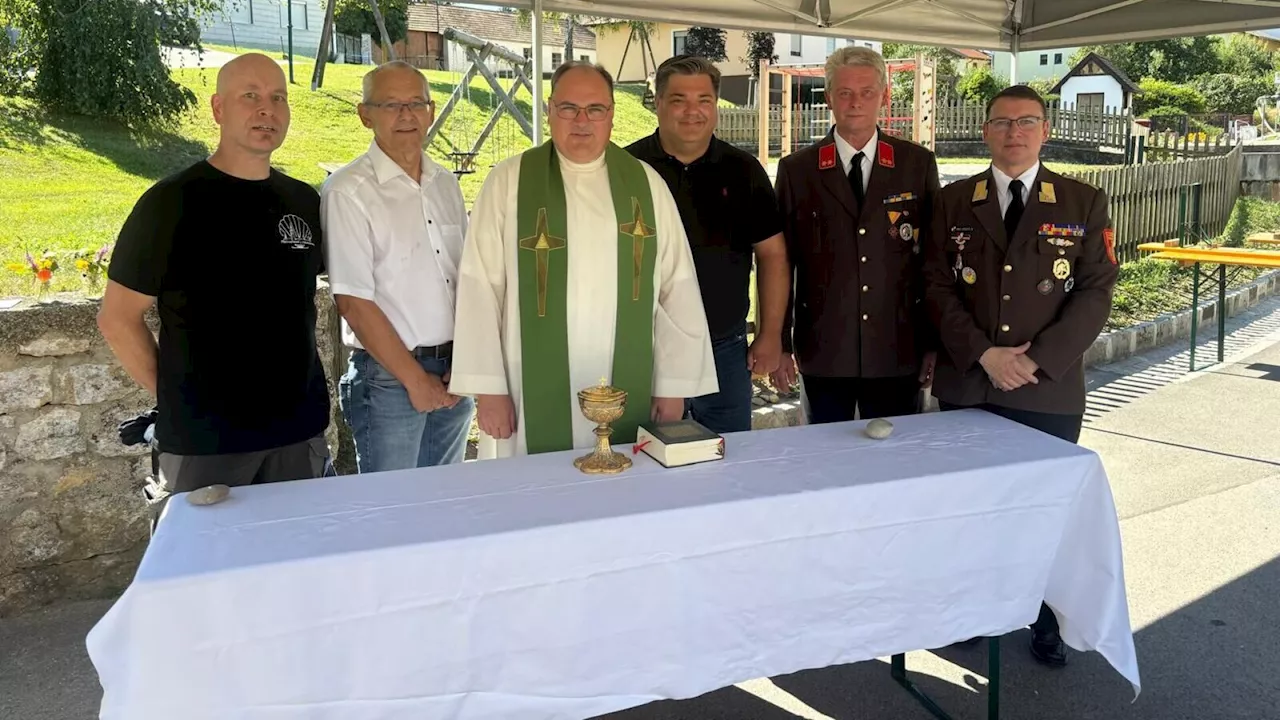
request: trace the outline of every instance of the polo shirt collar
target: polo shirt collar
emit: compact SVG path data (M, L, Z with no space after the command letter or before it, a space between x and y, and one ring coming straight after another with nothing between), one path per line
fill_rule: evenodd
M723 144L713 133L708 148L705 153L688 165L693 165L706 161L715 162L721 159L723 155ZM666 151L662 144L658 130L655 129L650 138L654 155L658 157L664 157L683 164L678 158Z

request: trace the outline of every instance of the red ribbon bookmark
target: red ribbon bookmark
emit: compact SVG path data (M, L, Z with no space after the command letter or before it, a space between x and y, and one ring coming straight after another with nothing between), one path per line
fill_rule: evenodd
M638 453L646 446L651 442L647 439L646 441L633 445L632 449L633 455Z

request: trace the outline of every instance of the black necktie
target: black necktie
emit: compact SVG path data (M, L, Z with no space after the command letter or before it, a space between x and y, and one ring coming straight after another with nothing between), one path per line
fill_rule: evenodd
M1013 180L1009 186L1011 197L1010 203L1004 216L1004 222L1007 240L1012 241L1019 222L1025 209L1023 197L1023 183L1019 180Z
M862 161L865 153L859 152L854 155L849 175L849 179L857 204L859 211L862 209L865 198L865 190L862 173Z

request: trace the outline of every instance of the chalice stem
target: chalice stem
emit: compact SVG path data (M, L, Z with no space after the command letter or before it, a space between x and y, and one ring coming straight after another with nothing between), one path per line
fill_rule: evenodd
M596 442L595 455L603 457L610 456L612 452L610 443L611 429L607 424L601 423L595 428L594 432L597 438Z

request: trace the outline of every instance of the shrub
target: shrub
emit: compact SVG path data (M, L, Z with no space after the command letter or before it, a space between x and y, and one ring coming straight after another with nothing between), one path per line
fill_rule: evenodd
M1151 78L1145 78L1139 83L1141 92L1134 97L1134 112L1140 116L1155 108L1177 108L1187 114L1197 114L1205 112L1206 104L1204 96L1193 87Z

